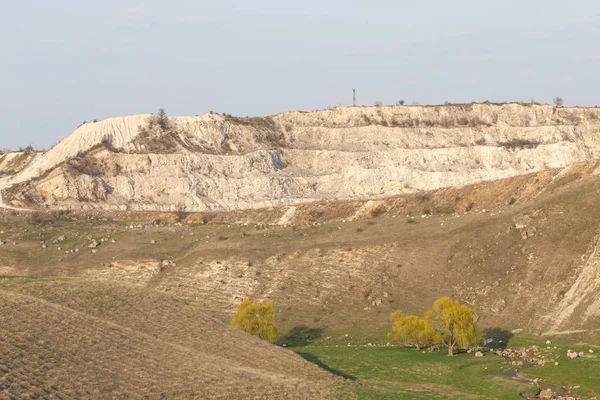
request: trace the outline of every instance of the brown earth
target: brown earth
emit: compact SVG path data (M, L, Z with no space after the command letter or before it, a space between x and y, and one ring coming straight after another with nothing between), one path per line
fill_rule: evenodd
M448 294L476 308L481 326L523 330L538 334L578 333L579 337L598 337L599 305L595 294L600 285L598 252L600 217L598 161L504 180L368 202L326 202L289 207L219 213L48 212L28 213L4 210L0 215L0 270L1 324L0 367L10 371L0 383L7 398L63 393L68 397L130 397L145 392L150 398L212 395L213 391L229 399L253 394L258 398L321 398L336 384L331 378L284 349L262 343L225 327L236 303L246 296L256 301L274 299L282 335L303 327L317 331L330 343L386 341L387 317L395 308L420 314L437 298ZM94 239L101 245L89 248Z
M138 287L199 301L213 315L226 322L235 304L245 296L257 300L275 299L283 330L299 325L325 327L332 332L353 329L375 332L385 328L387 314L397 308L421 313L435 298L448 294L476 307L483 325L527 330L538 333L593 329L600 313L592 291L598 283L594 271L600 214L597 209L598 163L594 162L500 181L370 202L332 202L298 206L286 226L275 226L288 211L288 207L209 214L111 213L64 214L48 221L56 214L31 215L16 229L13 221L24 221L17 213L4 212L1 237L9 243L0 250L0 271L7 275L44 276L73 276L93 281L127 282ZM93 255L88 247L91 238L106 239ZM60 234L68 236L65 242L51 243ZM162 260L172 260L166 268L160 267ZM39 241L46 240L47 250Z
M141 290L117 284L66 279L49 280L6 278L0 280L0 398L12 399L39 398L157 398L266 399L303 399L328 398L336 382L329 374L306 362L292 352L266 343L230 328L204 314L201 307L189 300L184 300L152 291Z

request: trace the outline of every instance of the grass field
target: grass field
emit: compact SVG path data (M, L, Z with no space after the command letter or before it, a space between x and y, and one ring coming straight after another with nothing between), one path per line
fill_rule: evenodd
M316 347L297 348L293 349L304 358L335 374L342 376L354 382L341 393L341 398L351 393L362 399L444 399L448 398L461 399L477 398L484 399L512 399L519 398L519 393L534 394L535 390L532 386L495 375L514 369L503 358L493 355L477 358L472 354L463 353L449 358L444 350L423 353L417 350L396 347Z
M463 352L454 357L448 357L445 349L424 352L409 348L361 345L356 343L381 343L382 337L362 336L356 332L348 334L304 330L279 340L297 344L292 349L305 359L336 375L346 378L350 384L345 386L339 394L341 398L354 397L367 400L398 399L518 399L528 395L535 395L538 389L529 381L538 378L542 381L542 387L561 387L582 398L595 398L600 396L600 377L595 371L600 370L599 348L572 337L545 337L528 334L518 334L510 338L508 348L519 349L537 346L544 357L552 361L545 365L519 371L520 381L510 376L498 376L503 373L517 372L517 368L502 357L487 351L484 357L478 358L472 353ZM584 353L584 357L571 360L566 355L568 349ZM354 344L342 344L343 339ZM550 339L551 345L545 342ZM555 359L560 365L554 364Z

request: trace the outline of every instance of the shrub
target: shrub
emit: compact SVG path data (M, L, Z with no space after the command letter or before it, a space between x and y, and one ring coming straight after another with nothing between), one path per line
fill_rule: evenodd
M177 150L179 146L193 150L197 150L187 145L180 137L176 124L167 115L164 109L160 109L157 115L151 115L146 119L146 124L142 126L138 126L138 136L134 139L133 143L141 147L142 145L147 152L161 153L172 153Z
M382 205L380 205L375 208L376 209L371 210L371 215L374 219L375 218L387 212L387 209Z
M180 209L181 210L179 210L175 212L176 222L179 223L180 223L186 220L186 219L190 214L190 213Z
M117 176L120 175L123 169L123 168L120 164L116 163L115 163L113 167L113 176Z
M207 224L212 221L212 220L216 218L216 214L209 213L211 214L203 214L201 218L201 220L203 224Z
M325 211L319 208L313 207L315 208L311 208L309 211L310 216L316 219L320 218L321 217L325 214Z
M66 161L66 166L71 170L81 174L92 176L99 176L103 174L103 168L99 160L92 155L88 153L81 152L75 157L71 158Z
M535 148L541 144L542 143L538 141L534 141L526 139L512 139L512 140L505 142L503 142L499 143L499 145L508 149L525 149L523 148L531 149Z
M27 219L28 223L32 224L33 225L40 225L43 221L41 214L38 212L31 212L28 217Z
M113 144L113 138L112 136L107 134L108 135L104 135L100 143L101 146L108 150L112 152L118 152L118 150Z

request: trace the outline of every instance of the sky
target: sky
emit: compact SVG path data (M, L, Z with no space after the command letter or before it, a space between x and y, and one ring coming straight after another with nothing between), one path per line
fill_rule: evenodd
M563 96L566 105L600 106L600 2L596 0L453 0L374 0L365 1L342 0L224 0L202 1L114 0L92 1L70 0L22 0L3 3L0 19L0 119L0 149L32 145L39 149L49 148L71 133L82 121L150 112L165 108L170 115L201 115L211 110L241 116L259 116L294 110L312 110L352 104L352 88L356 88L358 105L391 104L401 100L423 104L482 101L529 101L550 102L554 96Z

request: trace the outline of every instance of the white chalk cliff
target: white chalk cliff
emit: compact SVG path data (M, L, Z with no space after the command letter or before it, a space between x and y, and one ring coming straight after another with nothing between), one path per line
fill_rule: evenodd
M82 208L201 211L211 209L232 210L333 199L372 199L416 191L463 185L567 166L573 163L600 157L600 108L555 108L547 105L515 104L469 104L464 105L423 106L350 107L311 112L291 112L263 118L237 118L211 113L198 117L169 117L169 133L153 128L140 135L140 127L146 127L150 114L116 118L82 125L52 149L31 159L24 167L4 181L4 199L16 206L46 206L52 208ZM0 159L0 173L6 162Z

